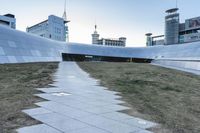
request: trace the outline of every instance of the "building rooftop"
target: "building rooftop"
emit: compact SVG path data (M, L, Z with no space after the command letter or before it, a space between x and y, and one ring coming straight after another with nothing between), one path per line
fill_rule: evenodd
M102 38L99 40L107 40L118 41L122 41L120 40L121 36L120 38ZM124 38L125 38L125 37L124 36Z
M178 8L173 8L165 11L167 12L165 13L174 13L178 11L180 9Z
M5 14L4 16L12 18L15 18L15 15L11 14Z
M43 21L30 27L28 27L29 29L41 24L48 22L48 20L44 20L46 21Z
M150 33L148 33L144 35L148 36L152 36L154 34Z

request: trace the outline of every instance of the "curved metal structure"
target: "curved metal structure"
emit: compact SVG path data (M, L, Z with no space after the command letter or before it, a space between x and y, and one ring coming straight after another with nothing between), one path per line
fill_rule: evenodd
M161 46L147 47L131 48L127 47L123 48L119 47L108 47L93 45L86 44L70 43L66 43L54 41L33 35L23 32L15 30L0 26L0 64L5 63L14 63L37 62L61 61L62 61L62 53L68 54L89 55L97 56L120 57L128 58L145 59L151 59L156 60L163 59L161 60L179 61L200 62L200 42L196 42L192 43L177 45Z

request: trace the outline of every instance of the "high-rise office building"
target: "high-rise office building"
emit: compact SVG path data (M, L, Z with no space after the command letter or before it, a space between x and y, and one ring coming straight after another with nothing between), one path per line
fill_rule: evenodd
M16 29L16 20L14 15L12 14L7 14L5 15L0 15L0 25L3 25L11 28Z
M65 6L63 16L62 18L54 15L50 15L47 20L44 21L33 26L29 27L26 28L27 32L30 33L43 37L58 41L69 41L69 34L68 25L67 25L70 21L67 20L66 9L66 0L65 2Z
M179 43L179 13L177 13L178 9L179 8L172 8L174 9L170 9L166 11L167 15L165 18L165 45L175 44Z
M67 39L68 27L66 27L64 19L53 15L50 15L47 20L44 21L33 26L27 28L27 32L30 33L43 37L58 41L67 41Z

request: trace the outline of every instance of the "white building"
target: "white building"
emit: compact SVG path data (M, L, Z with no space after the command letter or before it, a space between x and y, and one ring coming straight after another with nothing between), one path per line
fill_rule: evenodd
M126 38L124 37L120 37L122 38L115 38L117 39L112 38L114 39L108 38L109 39L103 38L99 40L98 41L98 45L108 46L112 46L125 47L126 45Z
M97 31L97 25L95 25L95 30L93 34L92 35L92 44L98 44L98 41L100 36Z
M99 39L100 36L97 31L97 25L95 25L95 30L93 34L92 35L92 44L98 45L109 46L110 46L125 47L126 45L126 38L125 37L121 37L116 39L107 39L105 38Z
M38 35L39 36L47 38L54 40L61 41L68 41L68 28L67 23L70 21L66 21L62 18L52 15L50 15L47 20L44 21L33 26L27 28L27 32Z
M0 25L3 25L11 28L16 29L16 20L14 15L10 14L5 14L7 15L0 15Z

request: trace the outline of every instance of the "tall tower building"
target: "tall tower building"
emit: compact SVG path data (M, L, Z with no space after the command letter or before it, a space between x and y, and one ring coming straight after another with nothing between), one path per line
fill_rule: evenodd
M153 46L152 41L153 41L152 38L152 33L147 33L146 36L146 45L149 46Z
M70 22L67 18L66 7L66 0L65 1L64 10L63 17L62 17L64 21L65 27L65 36L66 34L65 39L68 43L69 41L69 29L67 24Z
M98 41L100 36L97 31L97 25L95 25L95 30L93 34L92 35L92 44L98 44Z
M175 44L179 43L179 13L177 13L178 9L179 8L172 8L174 9L170 9L166 11L167 15L165 18L165 45L168 45Z

